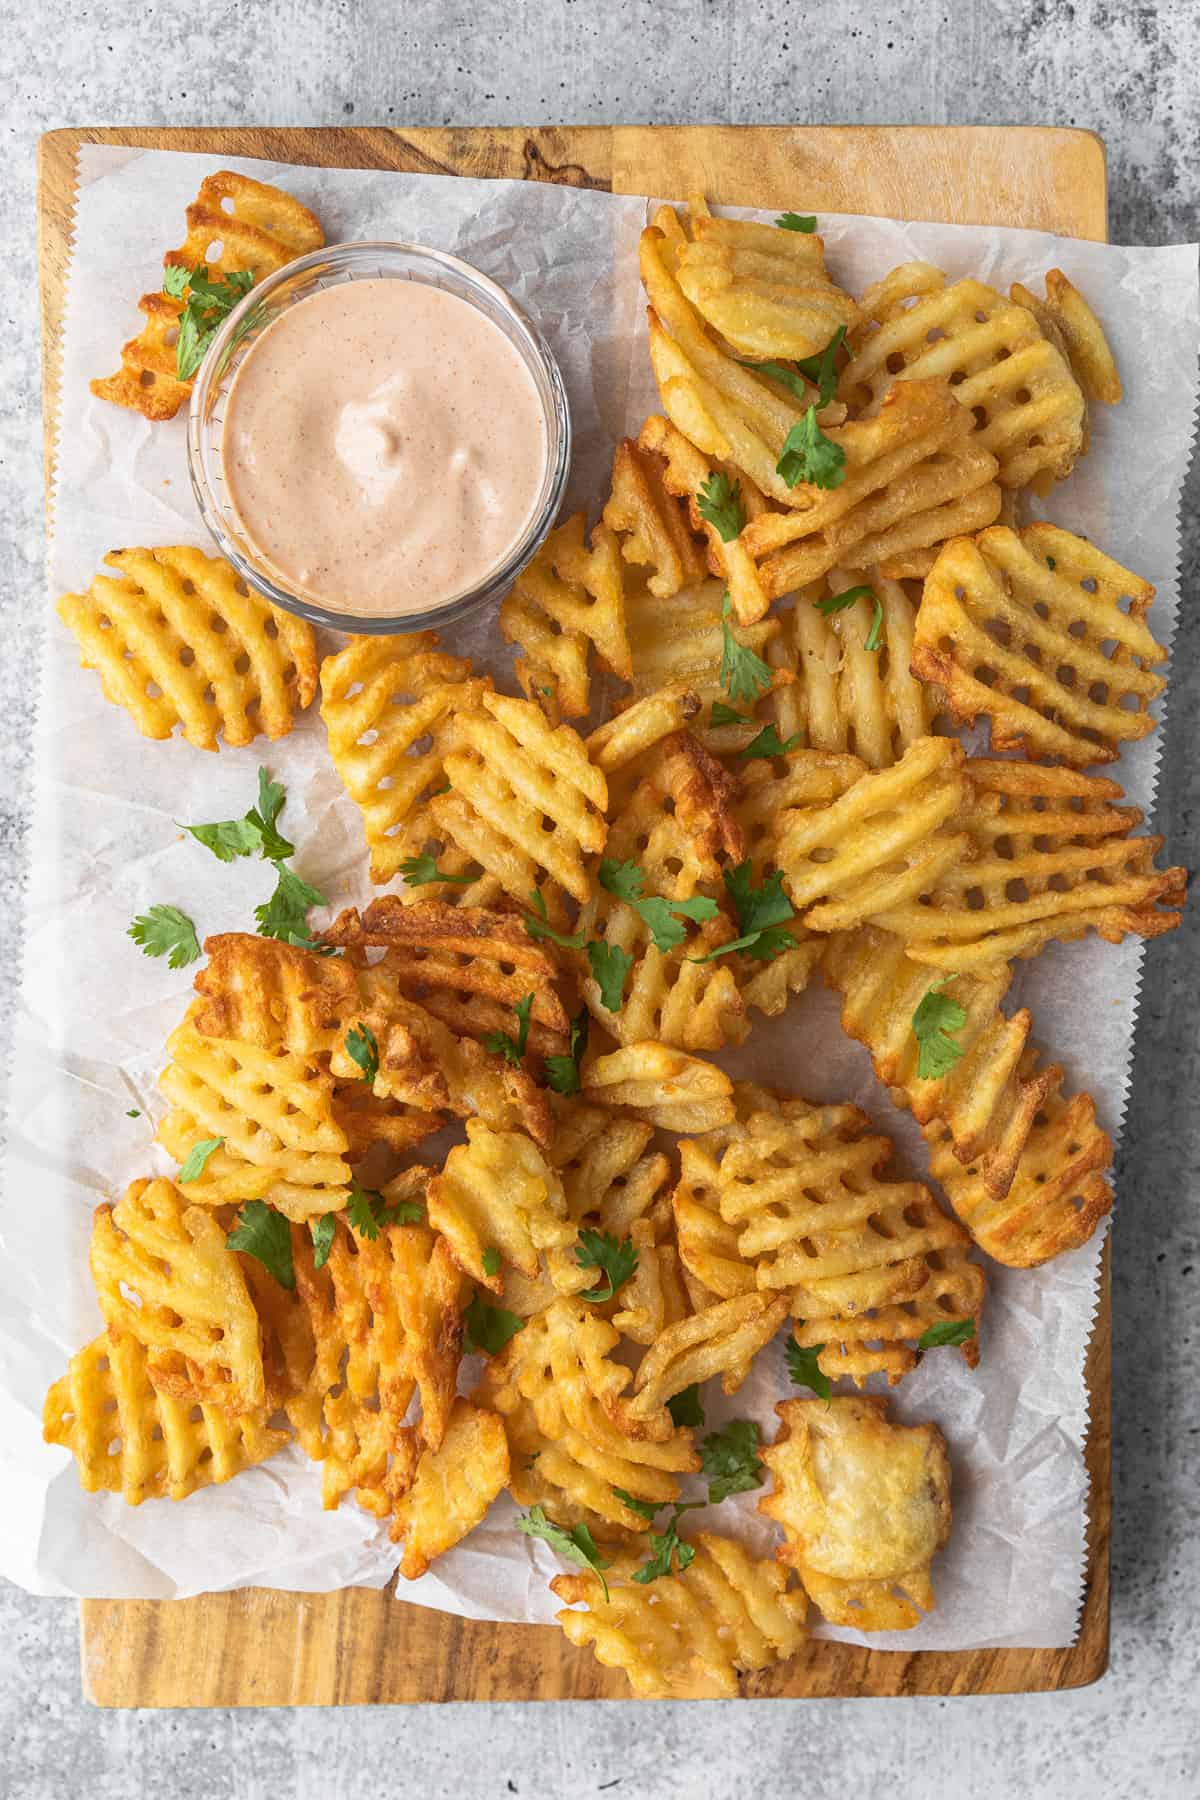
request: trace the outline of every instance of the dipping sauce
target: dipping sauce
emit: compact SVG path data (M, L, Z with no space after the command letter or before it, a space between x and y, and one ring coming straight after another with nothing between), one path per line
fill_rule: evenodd
M452 292L414 280L366 277L319 289L280 313L248 351L231 384L222 430L221 455L227 495L253 559L282 586L331 609L367 615L420 614L483 582L521 538L535 510L547 463L547 432L541 398L519 351L489 318Z

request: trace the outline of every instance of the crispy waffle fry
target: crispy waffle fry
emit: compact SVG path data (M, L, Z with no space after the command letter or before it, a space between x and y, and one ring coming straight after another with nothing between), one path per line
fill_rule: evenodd
M509 1478L509 1453L503 1422L495 1413L481 1410L462 1398L455 1401L447 1432L437 1450L426 1449L417 1463L413 1483L394 1510L391 1532L393 1540L405 1543L400 1573L410 1581L424 1574L431 1562L462 1540L481 1520Z
M391 950L388 968L398 990L462 1037L482 1038L493 1031L514 1032L514 1006L531 992L533 996L528 1043L534 1055L562 1054L567 1048L568 1016L555 986L562 974L552 945L533 941L517 915L431 900L405 905L398 895L388 893L362 911L344 911L323 935L325 942L350 948L371 947Z
M127 710L143 737L169 739L177 726L194 747L216 751L220 735L230 747L247 745L260 735L276 740L291 732L295 712L309 706L316 688L316 646L309 624L271 606L249 588L226 562L187 545L168 548L115 550L105 557L105 565L120 572L120 580L97 574L86 593L63 595L56 610L79 644L81 667L97 669L106 700Z
M1118 404L1123 396L1121 379L1102 327L1086 301L1061 270L1052 268L1045 276L1045 298L1041 301L1019 282L1010 287L1010 298L1033 314L1045 336L1062 347L1077 381L1089 399L1106 404Z
M851 357L840 378L839 397L860 414L877 410L897 382L936 377L948 380L959 403L974 415L979 443L996 457L1002 486L1020 488L1040 477L1063 479L1084 447L1085 398L1063 353L1045 336L1032 312L973 278L946 285L944 275L927 264L899 266L862 296L863 322L849 334Z
M792 1656L806 1640L807 1597L799 1586L788 1588L788 1576L774 1563L754 1560L738 1541L703 1532L685 1541L694 1554L669 1580L643 1585L634 1581L636 1558L622 1555L606 1572L607 1598L597 1575L583 1572L560 1575L551 1582L552 1591L568 1605L556 1616L571 1644L590 1647L601 1664L624 1671L635 1696L644 1699L736 1698L739 1673L765 1669Z
M445 1126L447 1120L442 1113L425 1111L378 1096L360 1080L335 1083L332 1111L334 1122L347 1137L346 1159L353 1164L362 1161L376 1146L384 1145L394 1154L404 1154Z
M585 516L579 512L551 533L518 578L500 608L500 625L506 640L519 646L524 654L515 661L516 674L527 699L539 705L552 723L586 714L590 706L589 647L593 645L605 666L626 681L631 675L630 652L625 628L623 571L616 533L605 523L598 524L591 533L590 548L585 542Z
M735 1393L747 1377L753 1358L773 1337L788 1314L787 1297L756 1293L717 1302L691 1317L674 1322L663 1331L641 1361L625 1414L634 1426L660 1436L671 1419L666 1403L685 1388L720 1375L725 1394Z
M590 888L582 856L604 849L607 788L603 774L590 763L583 741L569 726L550 727L538 706L485 691L479 697L480 707L456 713L444 769L453 789L430 800L430 813L439 831L524 905L543 872L582 903Z
M768 645L767 659L773 667L794 673L795 681L775 691L770 706L783 740L799 733L803 744L815 750L852 752L873 769L893 765L917 739L931 734L934 711L928 688L910 673L916 607L901 583L871 572L838 568L800 594L783 620L783 632ZM872 600L861 596L849 607L824 616L819 604L862 586L870 587L883 612L878 649L866 649L877 614Z
M705 579L706 559L703 536L690 518L687 506L667 483L661 460L641 438L621 440L614 455L611 490L603 515L605 525L616 535L623 559L639 571L650 571L641 577L641 585L651 598L663 600Z
M538 1251L573 1242L577 1231L567 1217L567 1204L561 1181L529 1139L516 1132L495 1132L476 1119L467 1124L468 1143L451 1149L443 1169L429 1185L429 1221L445 1235L460 1266L496 1294L503 1291L503 1275L485 1272L485 1251L492 1249L530 1278L538 1272Z
M1084 1093L1066 1097L1061 1092L1061 1069L1043 1071L1052 1078L1043 1094L1009 1188L1001 1197L990 1192L979 1161L964 1164L956 1155L946 1126L936 1118L922 1128L930 1149L930 1170L980 1246L997 1261L1013 1267L1033 1267L1086 1242L1111 1210L1114 1197L1106 1175L1112 1156L1111 1138L1097 1125L1092 1097ZM1037 1077L1037 1052L1029 1049L1022 1061L1022 1075L1031 1082Z
M1165 686L1163 677L1151 671L1167 657L1143 621L1155 590L1079 537L1044 522L1016 532L1002 526L945 546L928 578L916 624L912 666L923 679L941 684L955 718L972 723L982 714L991 722L993 749L1017 749L1032 757L1053 757L1079 767L1116 760L1123 742L1138 741L1155 728L1148 707Z
M268 1050L282 1049L306 1057L331 1050L359 1006L359 989L353 968L342 959L323 957L301 947L246 933L212 935L204 941L207 965L198 972L193 983L202 1001L193 1008L192 1023L201 1035L236 1040Z
M133 1334L111 1327L73 1356L66 1373L52 1385L45 1399L43 1430L45 1441L68 1448L76 1460L81 1485L87 1492L112 1491L134 1506L149 1498L183 1499L203 1486L220 1484L277 1453L289 1441L287 1432L269 1428L267 1410L233 1412L223 1405L180 1400L158 1390L150 1378L148 1349Z
M101 1205L95 1213L89 1260L101 1311L108 1325L146 1345L153 1379L155 1357L181 1357L196 1366L205 1392L234 1411L252 1412L264 1404L266 1393L258 1321L237 1256L226 1247L226 1235L209 1210L190 1204L170 1181L155 1179L134 1181L116 1206Z
M309 1171L302 1170L300 1180L292 1180L278 1170L248 1163L235 1151L222 1147L206 1157L201 1177L184 1185L188 1197L193 1203L213 1208L260 1198L293 1221L301 1222L344 1207L349 1196L350 1153L347 1149L347 1165L340 1180L330 1183L303 1179ZM182 1168L191 1152L211 1139L213 1133L183 1107L170 1107L160 1121L155 1140Z
M804 924L817 931L840 931L927 892L970 851L968 836L951 828L968 794L961 746L953 739L928 737L916 740L893 767L861 775L838 799L811 807L794 806L777 819L772 859L783 872L785 888ZM803 771L805 760L812 758L817 782L824 781L829 763L823 752L793 752L794 763Z
M1138 809L1113 805L1124 793L1116 783L1063 768L1046 768L1022 762L975 760L967 762L971 798L958 823L965 825L972 844L972 859L943 873L923 899L877 914L874 923L904 938L910 959L957 971L1036 954L1048 941L1077 939L1093 928L1107 942L1120 942L1127 933L1151 938L1178 926L1182 914L1168 909L1183 900L1188 873L1180 867L1159 871L1152 865L1164 839L1131 835L1143 816Z
M430 813L428 799L445 781L443 762L450 722L456 710L476 704L487 683L470 675L470 661L437 651L437 633L358 637L321 664L322 707L331 760L349 795L360 810L371 855L371 880L382 883L395 877L403 861L427 850L439 837ZM459 876L470 866L468 858L452 851L439 857L438 867ZM428 899L431 893L462 896L462 887L429 886L406 891L409 898ZM468 891L471 900L487 898L478 884Z
M786 1537L777 1558L795 1568L812 1599L828 1622L868 1631L909 1629L935 1604L929 1570L933 1557L948 1541L951 1526L950 1471L943 1434L932 1424L903 1427L887 1422L885 1398L864 1396L820 1401L791 1400L776 1406L782 1424L774 1445L760 1453L775 1482L772 1492L758 1502L759 1510L779 1523Z
M584 1074L583 1089L585 1098L596 1104L626 1107L653 1125L663 1129L684 1132L700 1132L727 1123L733 1116L732 1084L724 1072L711 1063L658 1042L640 1042L596 1058Z
M670 1220L664 1187L670 1166L664 1154L648 1150L654 1132L651 1125L577 1102L562 1110L550 1157L562 1181L571 1218L620 1239L628 1235L635 1224L649 1218L655 1228L655 1240L662 1236ZM590 1276L582 1285L591 1285Z
M164 267L206 265L210 274L250 269L257 278L324 244L323 231L314 215L284 191L228 170L205 177L196 200L187 208L187 236L182 246L164 255ZM138 336L123 345L119 372L89 384L94 395L137 411L152 421L171 419L190 396L193 382L177 378L175 338L184 303L159 291L142 296L138 304L147 321Z

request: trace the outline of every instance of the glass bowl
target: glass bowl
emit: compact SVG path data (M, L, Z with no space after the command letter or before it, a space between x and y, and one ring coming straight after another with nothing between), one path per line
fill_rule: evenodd
M297 259L256 285L221 325L196 376L188 413L187 458L192 488L204 522L223 555L247 582L274 605L330 628L355 634L385 634L456 622L506 593L548 534L561 504L570 465L571 422L559 364L540 333L502 288L465 262L438 250L403 242L358 242L327 247ZM282 585L277 570L268 570L244 532L227 495L221 453L223 426L231 385L242 362L262 332L281 312L321 288L359 279L379 277L422 282L445 289L484 314L517 350L534 383L542 408L546 435L546 456L542 482L529 522L502 562L478 582L427 609L396 615L358 615Z

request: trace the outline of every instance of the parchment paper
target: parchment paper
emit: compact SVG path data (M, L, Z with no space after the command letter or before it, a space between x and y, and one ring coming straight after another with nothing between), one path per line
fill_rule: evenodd
M43 1593L162 1598L254 1584L312 1591L388 1581L398 1557L383 1528L348 1501L332 1515L319 1508L319 1471L295 1450L180 1505L83 1495L67 1452L40 1442L44 1389L100 1324L86 1266L91 1209L139 1175L171 1169L152 1141L164 1040L190 1000L190 975L143 957L124 934L131 918L157 901L183 906L204 934L247 927L274 882L267 865L220 865L175 823L240 815L252 801L260 760L288 787L283 827L297 845L296 867L339 905L369 897L359 819L329 767L316 708L284 742L206 756L180 741L149 745L79 666L69 635L51 619L40 671L31 875L25 917L25 969L9 1094L6 1176L0 1214L0 1571ZM1099 1240L1039 1272L1017 1273L991 1266L976 1375L949 1349L929 1354L892 1397L895 1417L938 1421L954 1460L954 1537L935 1567L938 1610L912 1633L871 1638L881 1648L1066 1645L1077 1630L1086 1511L1084 1354L1095 1306ZM1102 314L1127 384L1123 406L1094 411L1092 452L1045 509L1158 584L1151 627L1169 642L1177 607L1178 505L1192 437L1199 331L1195 248L1121 249L999 229L956 228L822 215L834 277L856 292L896 263L917 257L1006 286L1062 265ZM597 506L614 440L655 408L635 264L646 202L552 186L232 162L297 194L319 214L329 239L408 236L462 255L504 284L542 325L563 364L577 436L570 504ZM85 146L67 298L50 595L86 584L112 546L206 541L186 481L183 418L156 427L88 395L88 376L111 371L166 247L180 240L184 211L212 158ZM1033 1007L1040 1041L1097 1100L1104 1125L1116 1133L1124 1110L1142 947L1054 946L1019 973L1015 997ZM777 1021L761 1021L730 1066L815 1098L857 1099L901 1143L915 1173L926 1170L919 1139L874 1083L865 1054L840 1034L832 996L815 987ZM556 1558L514 1530L506 1498L480 1530L399 1597L477 1618L548 1620ZM772 1405L788 1392L780 1344L765 1351L737 1397L709 1402L709 1423L750 1414L773 1435ZM511 686L509 654L490 620L444 634ZM774 1535L749 1494L699 1517L769 1550ZM1151 806L1159 739L1125 753L1118 774L1137 803Z

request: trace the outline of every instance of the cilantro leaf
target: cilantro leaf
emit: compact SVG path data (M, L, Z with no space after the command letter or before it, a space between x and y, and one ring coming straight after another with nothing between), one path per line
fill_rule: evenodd
M282 1287L291 1290L295 1285L290 1228L288 1220L261 1199L251 1199L243 1204L235 1228L226 1236L227 1247L250 1255L260 1262Z
M580 1062L588 1041L589 1015L585 1005L571 1021L568 1054L545 1057L545 1069L548 1086L554 1091L567 1097L578 1092L581 1086Z
M601 887L621 900L633 902L641 896L644 880L644 874L637 864L631 861L619 862L609 858L603 858L599 867L598 877Z
M176 1177L178 1183L188 1183L198 1180L202 1174L209 1159L225 1142L223 1135L198 1141L189 1152Z
M708 1478L708 1499L710 1504L718 1503L732 1494L752 1489L762 1484L763 1476L758 1457L760 1430L757 1423L748 1419L734 1419L721 1429L705 1438L699 1449L702 1471Z
M576 1260L581 1268L598 1267L606 1278L602 1285L583 1292L580 1297L586 1301L600 1303L608 1301L616 1291L637 1270L639 1258L630 1238L620 1241L608 1234L586 1229L580 1231L576 1247Z
M803 376L795 370L775 360L762 362L746 361L743 365L751 368L754 372L768 376L788 388L798 400L806 401L808 393L808 384Z
M695 896L681 900L669 900L660 896L632 902L634 909L648 926L655 947L664 953L684 942L686 934L675 914L699 922L716 917L720 910L716 902L705 896Z
M486 1275L493 1277L499 1274L502 1264L502 1259L499 1250L493 1246L489 1246L484 1249L482 1256L482 1265Z
M651 1503L637 1499L621 1488L614 1486L611 1491L627 1508L635 1513L647 1522L651 1522L661 1508L661 1503Z
M715 727L730 724L742 724L752 722L748 716L739 712L719 701L715 701L712 706L710 712L710 726Z
M258 806L247 813L246 822L253 822L261 835L261 854L268 860L282 859L294 854L294 847L277 829L276 820L286 800L286 791L282 784L272 781L266 766L260 766L258 773Z
M377 1040L369 1028L360 1024L354 1026L346 1033L344 1044L347 1054L360 1070L362 1081L373 1083L378 1073L379 1061Z
M650 1544L654 1555L632 1575L633 1581L643 1585L672 1574L672 1560L678 1572L682 1574L695 1558L695 1547L682 1541L677 1534L678 1520L682 1511L689 1509L685 1506L677 1506L664 1534L650 1534Z
M698 1383L693 1383L669 1399L666 1406L676 1427L702 1426L706 1420L701 1400Z
M318 1219L310 1221L310 1229L313 1245L313 1269L321 1269L327 1261L335 1237L336 1219L334 1213L326 1213Z
M846 337L846 326L838 326L833 336L822 351L807 358L797 359L797 367L818 389L818 407L823 408L831 402L835 395L838 383L838 376L835 365L837 352Z
M467 886L478 878L469 874L456 875L445 873L438 869L435 858L427 854L404 858L398 866L407 886L413 887L439 881Z
M534 912L523 915L526 932L535 942L546 938L567 949L582 949L586 942L586 933L582 931L571 934L560 933L551 928L546 921L548 917L546 902L539 888L530 891L530 901Z
M780 740L776 726L771 721L757 735L740 753L743 758L772 758L790 753L801 743L803 733L799 732L792 734L784 741Z
M126 932L147 956L157 957L167 954L170 969L179 969L197 960L202 953L193 921L179 909L164 905L153 905L146 914L136 917Z
M489 1053L502 1055L512 1066L520 1067L526 1050L530 1026L531 1011L534 999L533 993L529 993L516 1003L514 1009L518 1022L518 1032L516 1040L506 1032L498 1031L487 1034L482 1041Z
M728 542L737 538L744 526L745 520L741 500L740 482L731 483L727 475L717 470L711 474L697 491L697 508L702 518L716 529L723 542Z
M261 848L263 840L258 825L247 818L194 825L184 824L182 828L208 849L221 863L231 863L238 858L252 855Z
M464 1346L466 1350L491 1356L498 1354L516 1333L524 1328L526 1322L517 1315L483 1300L477 1288L463 1315L465 1331Z
M774 222L778 228L809 234L815 233L817 221L815 215L800 215L792 211L782 213Z
M929 1327L920 1337L917 1342L917 1350L924 1351L937 1347L947 1345L960 1345L975 1338L976 1334L975 1322L973 1318L940 1321Z
M754 888L752 880L752 861L748 858L731 870L724 871L723 880L734 906L740 931L746 935L791 921L795 915L782 887L782 873L778 869L766 877L760 887Z
M386 1205L383 1195L375 1190L366 1190L361 1187L356 1178L352 1178L345 1214L351 1227L360 1236L372 1242L379 1237L382 1220L382 1212Z
M135 1108L127 1110L126 1116L132 1119L136 1119L142 1117L140 1109Z
M874 599L874 608L872 622L870 629L864 643L865 650L869 652L878 651L881 645L884 620L884 611L881 599L876 595Z
M586 1524L579 1522L569 1532L548 1520L541 1505L535 1505L528 1513L519 1515L516 1521L518 1530L529 1536L544 1540L561 1556L575 1565L592 1571L600 1580L606 1604L610 1598L608 1586L603 1571L610 1566L609 1560L602 1557Z
M851 606L860 598L875 598L872 587L864 585L858 585L845 590L837 594L818 599L813 602L816 609L824 616L828 617Z
M798 1385L806 1386L827 1402L833 1394L830 1379L819 1369L818 1358L826 1345L822 1344L803 1348L791 1337L785 1347L785 1355L787 1370L792 1381Z
M298 936L308 936L307 916L310 906L327 904L325 895L305 882L282 861L271 859L277 875L277 885L269 901L254 909L260 935L291 942Z
M955 1000L939 991L954 975L948 974L928 990L914 1011L911 1022L913 1032L919 1043L918 1077L922 1079L939 1079L946 1075L964 1053L963 1048L953 1041L953 1034L960 1032L967 1022L967 1011Z
M188 285L190 270L184 265L169 265L164 270L162 289L171 298L182 299Z
M772 685L772 674L770 668L753 650L740 644L733 634L728 622L732 608L730 598L726 592L722 606L723 651L719 674L720 681L731 699L753 702Z
M251 287L254 277L250 270L232 271L213 280L209 278L206 264L200 262L192 271L174 264L164 270L163 289L170 297L183 301L184 309L180 316L176 346L176 373L179 380L186 381L196 372L223 319L233 310Z
M790 488L803 483L828 490L839 487L845 479L845 451L822 432L817 422L817 407L810 404L802 421L789 429L775 470Z
M587 944L586 949L592 976L598 985L601 1004L609 1011L614 1013L620 1010L625 981L634 959L617 945L611 945L602 939Z

